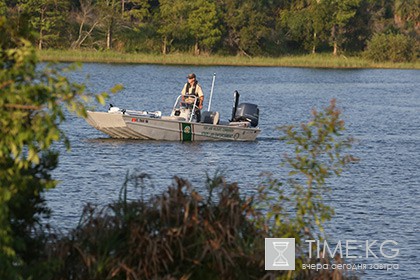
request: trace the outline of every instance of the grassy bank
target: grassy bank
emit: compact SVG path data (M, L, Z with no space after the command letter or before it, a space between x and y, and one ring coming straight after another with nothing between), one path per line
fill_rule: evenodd
M188 54L182 54L178 53L166 55L148 54L135 54L121 53L112 51L62 50L43 50L38 52L41 61L80 62L120 63L158 64L171 65L190 65L221 66L272 66L295 67L328 68L371 68L420 69L420 61L408 63L377 63L358 57L347 57L343 56L335 57L329 54L304 55L298 56L286 56L277 58L261 57L255 57L251 58L240 56L221 56L217 55L205 56L196 56Z

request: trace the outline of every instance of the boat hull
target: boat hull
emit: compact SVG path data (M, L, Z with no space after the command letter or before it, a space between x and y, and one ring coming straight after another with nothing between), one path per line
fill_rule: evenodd
M153 118L145 116L134 116L101 112L94 112L88 111L87 122L95 128L105 133L114 138L135 139L144 139L168 141L255 141L257 136L261 130L257 128L245 127L245 124L240 123L233 125L219 125L203 123L189 122L176 117L171 117Z

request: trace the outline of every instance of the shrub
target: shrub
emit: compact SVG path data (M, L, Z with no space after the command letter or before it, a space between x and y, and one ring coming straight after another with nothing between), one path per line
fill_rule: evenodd
M407 62L411 61L415 59L415 47L416 47L415 43L413 39L407 36L400 34L392 36L389 39L389 59L393 62Z
M261 278L264 274L264 238L267 234L256 227L253 221L247 218L250 215L259 215L254 210L252 199L241 197L237 184L227 184L222 177L215 177L207 186L208 191L204 197L194 190L188 181L175 177L173 185L165 192L146 201L142 198L128 203L125 194L116 202L100 210L91 206L85 208L81 225L66 238L57 243L55 250L63 261L62 269L55 278L62 279L213 279L228 279ZM122 193L126 193L127 183L145 175L134 175L127 177Z
M388 50L388 44L387 35L383 34L375 34L369 42L368 41L367 49L365 52L365 56L369 59L370 59L376 62L381 62L386 61L389 59L387 54Z
M387 61L398 62L409 62L415 59L417 54L417 47L414 40L406 35L400 34L375 34L369 42L368 41L367 49L364 54L365 54L366 58L370 59L376 62L383 62Z

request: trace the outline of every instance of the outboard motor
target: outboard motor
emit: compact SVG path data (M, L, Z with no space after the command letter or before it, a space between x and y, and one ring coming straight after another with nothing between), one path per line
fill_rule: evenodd
M249 103L240 103L236 110L235 116L232 120L237 122L244 121L248 121L250 122L252 127L254 127L258 126L259 116L259 109L257 105Z

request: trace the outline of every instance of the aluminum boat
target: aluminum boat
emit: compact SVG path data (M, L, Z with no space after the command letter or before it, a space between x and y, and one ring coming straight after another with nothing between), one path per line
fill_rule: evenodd
M171 141L255 141L260 131L258 127L259 113L259 109L257 105L249 103L242 103L238 105L239 97L239 93L235 90L232 112L232 118L228 121L221 121L219 112L213 111L202 111L199 116L196 100L198 98L194 95L179 95L175 102L170 115L164 117L160 111L140 111L123 109L110 105L108 112L100 112L88 111L86 120L90 125L113 138L134 139L162 140ZM191 98L195 101L189 104L185 101L187 97Z

